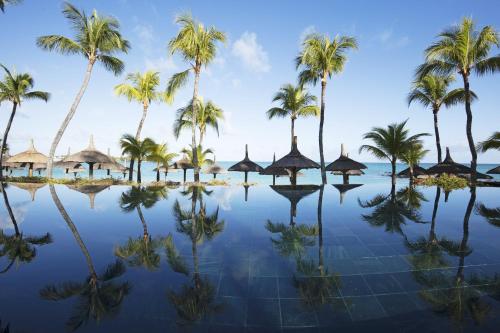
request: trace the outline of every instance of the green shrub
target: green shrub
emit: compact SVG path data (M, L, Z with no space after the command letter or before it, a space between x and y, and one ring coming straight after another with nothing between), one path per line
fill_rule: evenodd
M468 182L466 179L452 175L443 174L438 177L428 178L422 181L422 185L427 186L438 186L442 187L445 191L465 188L468 186Z

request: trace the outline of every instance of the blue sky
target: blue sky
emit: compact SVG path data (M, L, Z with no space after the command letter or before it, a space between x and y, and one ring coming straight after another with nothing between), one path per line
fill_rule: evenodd
M289 119L267 120L265 111L272 106L271 98L283 83L296 83L296 72L293 61L299 51L301 37L310 32L353 35L359 40L359 50L350 54L343 73L329 81L326 94L325 153L327 161L338 157L341 142L346 144L351 156L363 161L374 161L373 157L364 152L360 157L356 151L363 142L361 136L373 126L382 126L408 118L412 132L433 132L432 113L417 105L408 108L405 99L410 88L414 70L423 60L423 51L441 30L460 21L463 16L472 16L480 26L491 25L500 30L500 3L496 0L470 1L313 1L183 1L81 0L72 2L78 7L90 12L94 7L102 14L112 15L119 19L124 37L131 42L132 50L122 57L126 65L125 73L118 78L96 65L87 91L72 122L64 135L57 153L62 154L70 147L73 152L85 148L90 134L94 134L97 147L104 151L109 147L114 155L119 153L118 140L124 132L135 133L142 107L113 95L113 87L123 81L126 73L154 69L161 72L163 88L171 74L187 68L180 57L167 55L167 42L176 34L175 15L187 11L207 25L213 25L227 33L228 43L220 46L217 59L201 76L200 94L223 108L227 116L219 137L213 132L207 133L206 146L215 149L218 160L237 160L243 157L244 144L248 143L252 160L271 160L274 151L279 157L289 150ZM27 71L35 77L36 89L52 92L50 103L28 102L22 106L11 131L10 144L13 152L24 150L30 138L34 138L37 149L47 153L54 134L65 116L82 81L86 63L80 56L66 56L40 50L34 45L37 36L49 34L73 34L61 13L62 2L53 0L41 1L25 0L21 5L6 8L5 14L0 14L0 63L20 71ZM480 99L473 105L474 121L473 130L476 140L483 140L499 127L500 76L472 77L471 86ZM177 140L171 134L176 109L188 102L192 92L192 83L179 92L173 105L152 105L142 135L168 142L171 149L177 151L191 143L188 131ZM439 112L442 146L450 146L454 160L465 162L470 160L465 133L465 113L462 105ZM298 119L296 126L301 151L312 158L319 159L317 144L318 119ZM434 137L428 137L425 145L430 151L425 161L435 161ZM499 162L498 153L493 152L479 156L479 162ZM4 103L0 108L2 131L11 107ZM320 95L318 86L309 88L313 94Z

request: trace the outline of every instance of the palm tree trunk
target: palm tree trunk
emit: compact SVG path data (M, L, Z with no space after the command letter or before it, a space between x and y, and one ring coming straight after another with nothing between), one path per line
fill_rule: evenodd
M463 228L463 235L462 240L460 246L460 253L459 268L457 272L457 282L463 282L463 277L464 263L466 254L467 244L469 236L469 221L476 198L476 187L472 185L471 190L470 199L468 203L464 217Z
M53 200L61 215L67 224L71 231L80 248L86 259L87 265L91 276L96 277L97 275L96 271L93 264L90 254L81 237L75 225L69 216L61 202L58 197L53 184L49 184L51 195Z
M73 117L76 112L78 106L87 88L88 84L90 80L93 67L95 60L89 60L83 82L77 95L67 115L56 134L51 146L47 166L47 178L52 178L52 173L53 161L56 149L66 129Z
M0 151L0 180L3 179L3 157L5 149L7 145L7 140L13 120L14 119L17 108L17 103L14 102L10 117L7 124L4 134Z
M144 240L147 240L149 235L146 222L143 214L141 209L139 205L136 208L138 214L143 227L143 234Z
M294 132L295 134L295 118L292 117L291 120L291 146L293 146L293 139L295 135Z
M160 182L160 170L159 172L160 165L158 162L157 165L156 180L158 182Z
M438 126L438 113L439 109L437 108L436 107L433 111L434 123L434 130L435 134L436 146L438 158L438 163L441 163L442 161L442 155L440 139L439 131Z
M429 237L430 240L434 241L435 237L435 225L436 219L439 203L440 198L441 190L439 186L436 186L436 193L435 198L432 215L430 232Z
M141 181L141 161L142 163L141 159L138 159L137 164L138 168L137 169L137 181L140 185Z
M6 192L5 187L3 182L0 182L0 189L2 193L4 200L5 205L7 209L8 213L15 230L16 235L20 235L20 232L13 212L9 202L8 197Z
M411 186L413 186L414 182L414 172L413 165L409 165L409 181Z
M324 156L323 149L323 127L324 123L325 103L326 80L324 77L321 83L321 103L320 114L319 137L319 142L320 162L322 182L323 185L327 184Z
M391 169L392 167L391 173L392 185L394 186L396 183L396 159L394 156L391 160Z
M195 75L192 104L193 102L192 109L192 151L194 171L194 182L199 182L199 169L197 151L196 139L197 117L197 110L198 88L199 82L200 66L197 64L195 68Z
M318 260L319 264L318 268L321 274L323 274L324 269L323 248L322 222L322 205L323 197L324 185L321 185L320 188L318 203L317 213L318 231Z
M140 140L142 129L145 121L146 115L147 117L148 106L144 105L143 107L143 111L142 116L137 129L135 138L136 140ZM133 179L133 172L135 160L132 156L129 165L129 171L130 169L129 177L129 181L132 181Z
M471 154L472 159L471 162L471 177L470 181L472 186L475 186L476 180L477 154L472 133L472 121L473 119L471 107L471 96L468 75L462 74L463 79L464 83L465 99L465 107L467 119L466 122L466 133Z

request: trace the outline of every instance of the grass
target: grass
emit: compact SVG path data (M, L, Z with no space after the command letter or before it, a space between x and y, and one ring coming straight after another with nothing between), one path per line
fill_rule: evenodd
M72 179L68 179L64 178L60 179L49 179L45 177L32 177L22 176L20 177L6 177L5 181L13 183L40 183L51 184L74 185L78 186L91 185L137 185L137 182L131 182L112 178L96 179L92 180L80 178Z

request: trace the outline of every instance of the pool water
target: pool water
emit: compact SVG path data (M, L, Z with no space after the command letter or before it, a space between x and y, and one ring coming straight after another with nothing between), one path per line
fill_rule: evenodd
M498 187L456 190L449 193L435 187L409 187L403 179L392 189L388 177L359 186L304 186L294 190L287 186L272 187L267 185L218 187L136 188L125 186L74 189L61 185L43 187L37 190L9 183L4 190L17 223L11 223L5 203L0 208L0 328L10 327L10 332L316 332L498 332L500 321L500 207Z

